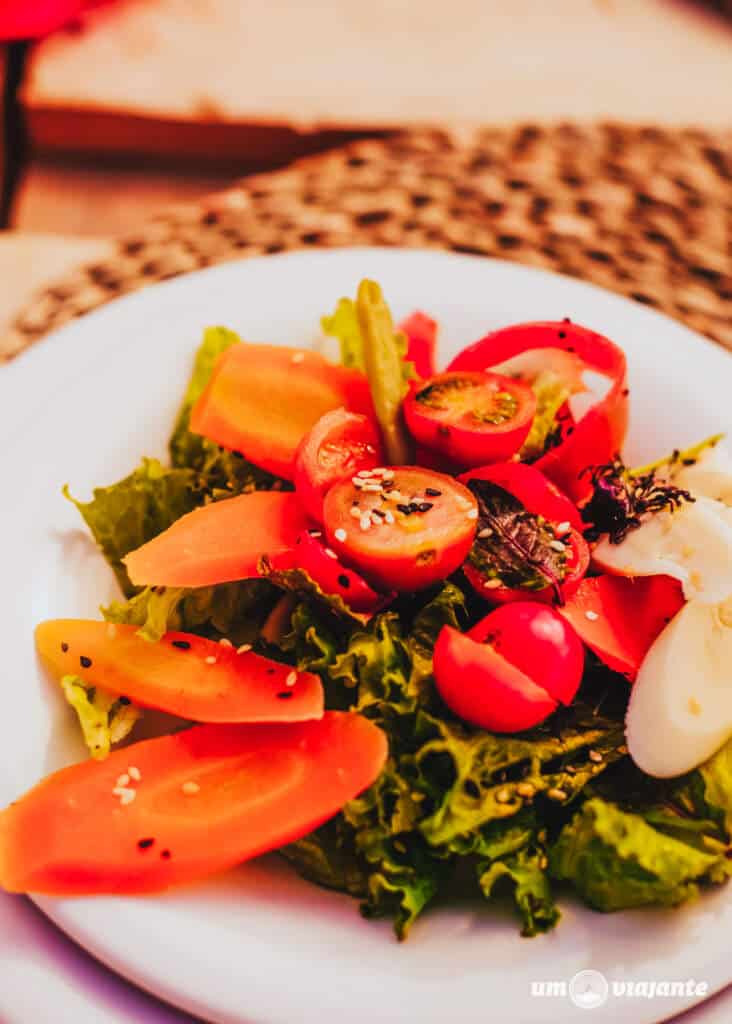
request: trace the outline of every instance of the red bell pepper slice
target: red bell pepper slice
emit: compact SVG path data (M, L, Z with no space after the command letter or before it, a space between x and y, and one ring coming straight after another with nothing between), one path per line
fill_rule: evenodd
M534 465L578 503L589 495L592 488L585 468L610 461L621 448L627 432L628 416L627 361L622 349L607 338L587 328L565 321L551 322L534 322L507 327L491 333L467 348L452 361L448 370L472 370L487 369L529 349L557 348L576 353L589 369L608 377L612 383L606 395L588 410L575 426L568 429L561 443L546 453Z
M572 625L585 643L608 667L634 681L641 664L653 642L685 603L680 582L665 575L635 578L607 575L583 579L575 592L559 610Z
M399 329L406 334L408 342L406 360L412 362L417 376L424 379L431 377L436 373L436 349L438 326L437 322L426 314L420 311L415 311L399 325Z

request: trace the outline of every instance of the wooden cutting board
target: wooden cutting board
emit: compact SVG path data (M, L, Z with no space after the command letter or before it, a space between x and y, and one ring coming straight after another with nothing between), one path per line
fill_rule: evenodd
M36 149L151 154L253 164L274 163L340 138L342 133L426 123L504 123L520 119L607 118L663 123L730 123L732 108L732 25L713 13L671 0L557 0L549 5L532 0L308 0L119 0L94 12L81 32L54 36L34 50L22 96Z

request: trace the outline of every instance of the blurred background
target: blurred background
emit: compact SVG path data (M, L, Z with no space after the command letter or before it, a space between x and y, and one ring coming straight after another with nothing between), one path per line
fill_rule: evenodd
M409 125L459 125L606 120L662 125L730 126L732 119L732 0L474 0L268 0L0 0L0 75L4 81L0 217L0 323L37 284L74 263L106 252L107 239L119 236L165 204L193 199L221 188L248 172L285 165L302 154L328 148L354 136L388 133Z

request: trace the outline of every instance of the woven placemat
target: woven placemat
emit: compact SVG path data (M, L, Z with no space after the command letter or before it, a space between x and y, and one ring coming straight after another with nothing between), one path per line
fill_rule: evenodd
M583 278L668 313L732 349L732 133L615 125L528 125L470 131L406 131L386 139L360 141L321 156L307 158L282 171L250 177L200 203L166 210L131 236L119 241L111 258L83 267L46 288L16 317L9 335L0 342L0 360L7 360L50 331L117 296L188 271L245 256L312 247L371 244L444 249L504 258Z

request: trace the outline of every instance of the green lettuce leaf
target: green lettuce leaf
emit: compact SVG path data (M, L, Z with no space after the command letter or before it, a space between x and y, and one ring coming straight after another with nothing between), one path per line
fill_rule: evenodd
M719 433L703 440L695 445L683 450L676 449L668 455L643 466L627 469L627 475L634 478L647 476L649 474L659 474L663 476L669 476L672 480L675 472L682 467L693 464L699 460L706 450L713 448L725 437L724 433Z
M556 906L546 872L547 860L543 851L523 849L491 863L479 862L477 868L479 884L486 899L490 899L505 881L509 883L516 908L522 921L522 935L529 937L552 929L558 922L560 914Z
M189 433L190 411L207 386L216 363L221 355L234 344L242 342L240 338L235 332L223 327L210 327L205 329L202 341L195 355L192 374L176 419L174 428L169 444L172 466L199 468L205 457L204 447L206 443L202 437Z
M133 473L111 486L94 488L92 500L85 503L73 498L65 486L63 493L78 509L106 559L113 569L124 593L129 596L134 591L121 560L126 555L169 527L175 521L201 503L205 497L198 474L189 469L167 469L156 459L143 459L142 463Z
M368 873L364 863L359 860L355 851L352 831L342 817L332 819L309 835L278 850L297 870L302 876L324 887L346 892L355 897L364 898L368 890Z
M253 643L258 639L262 625L278 599L279 593L267 580L252 579L216 586L192 589L178 588L148 587L124 602L113 602L101 611L108 622L138 626L140 634L149 641L157 642L169 629L196 633L217 639L225 637L236 646L245 643Z
M93 759L104 760L109 754L112 746L126 738L134 727L143 712L126 698L115 696L97 687L88 686L83 679L75 676L64 676L61 681L61 687L67 701L76 712L86 744Z
M591 906L604 912L653 904L672 906L697 896L700 885L721 881L726 875L724 854L706 852L654 828L641 815L629 813L597 796L586 801L573 819L562 830L550 851L549 865L551 874L558 879L570 881Z
M362 338L355 304L353 300L345 297L340 299L333 314L321 317L321 325L324 333L339 340L341 361L344 366L365 372L366 368L364 359Z
M395 330L390 311L383 297L380 287L373 281L363 280L359 286L355 302L345 298L340 300L333 315L322 319L322 330L340 340L342 363L364 371L368 377L375 411L381 430L388 464L405 465L411 462L412 443L402 418L401 405L407 390L407 381L413 374L413 365L405 360L408 342L403 332Z
M431 845L450 844L495 819L509 818L536 800L543 800L547 817L580 795L585 786L622 755L619 748L623 739L622 723L595 714L594 710L578 701L535 729L521 735L499 735L477 730L422 712L417 719L415 733L419 745L414 755L415 785L430 798L424 805L431 810L420 822L420 831Z
M544 454L548 439L556 428L558 412L570 396L570 390L565 381L557 374L550 370L544 370L538 374L531 386L536 396L537 402L536 412L528 435L520 451L522 461L534 461Z

